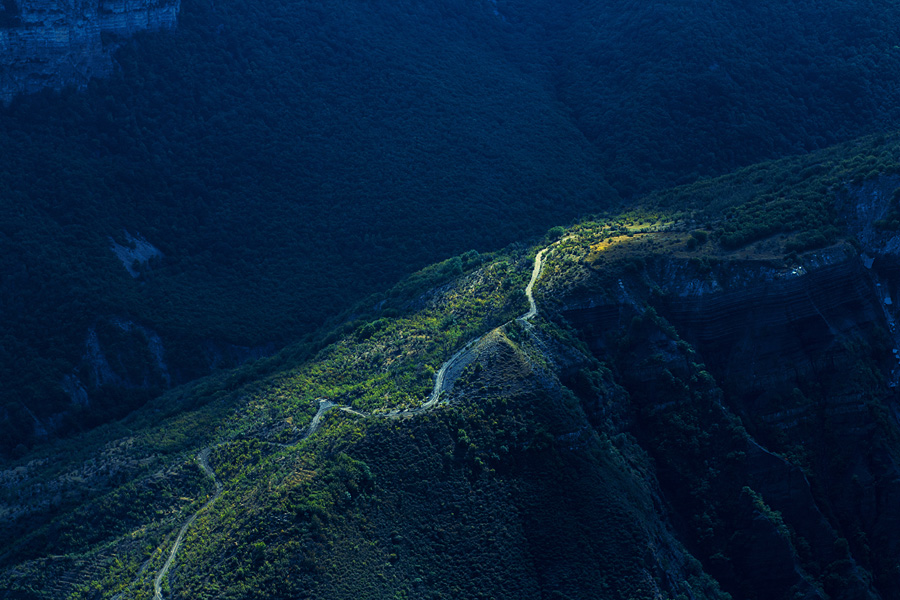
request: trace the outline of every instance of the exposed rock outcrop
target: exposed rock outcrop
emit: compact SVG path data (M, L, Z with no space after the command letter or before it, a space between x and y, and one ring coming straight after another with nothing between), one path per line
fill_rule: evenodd
M161 252L139 234L135 236L131 235L127 230L124 232L125 244L120 244L110 237L111 250L122 263L132 277L137 278L140 274L140 268L148 263L151 259L163 257Z
M803 255L802 263L791 266L741 258L706 262L665 256L647 259L641 268L614 277L601 272L561 298L560 315L578 330L597 358L611 366L615 383L629 395L628 416L615 418L657 460L660 485L682 521L677 524L686 544L724 588L739 598L783 598L788 590L802 598L895 598L900 585L896 572L881 556L896 556L900 510L881 499L898 497L900 472L887 440L900 434L900 425L889 409L896 404L890 377L897 360L892 354L891 306L883 301L897 285L897 270L891 268L890 242L874 234L869 244L869 265L858 249L846 243ZM573 386L588 403L601 401L610 384ZM609 411L602 406L593 412L595 425L608 430Z
M58 89L70 84L82 89L92 77L108 75L113 68L112 53L117 46L116 40L130 36L138 31L174 28L181 0L74 0L68 3L51 0L5 0L0 6L0 102L7 104L18 94L35 92L45 88Z

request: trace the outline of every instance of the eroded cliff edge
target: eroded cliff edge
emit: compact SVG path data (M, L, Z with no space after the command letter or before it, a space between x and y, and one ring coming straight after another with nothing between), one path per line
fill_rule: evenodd
M611 435L630 435L650 455L678 537L714 578L736 598L896 598L900 583L895 563L900 534L898 436L896 307L892 300L898 285L896 235L848 214L846 221L854 238L789 259L753 248L706 258L686 252L653 252L652 235L624 237L596 245L576 276L564 246L545 284L544 305L554 305L555 319L585 342L596 365L571 369L566 382L583 400L594 427ZM864 208L861 196L886 204L892 181L847 190L846 207ZM621 257L602 261L604 251ZM872 219L883 218L886 210L874 211Z
M169 29L175 27L181 0L73 0L69 3L50 0L4 0L0 7L0 102L7 105L16 95L36 92L46 88L59 89L70 84L82 89L92 77L108 75L113 67L112 53L117 46L116 41L130 36L139 31Z

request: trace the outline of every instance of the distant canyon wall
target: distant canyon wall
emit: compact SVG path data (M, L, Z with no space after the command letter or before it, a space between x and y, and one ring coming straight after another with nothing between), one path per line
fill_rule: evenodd
M6 105L18 94L36 92L46 88L59 89L70 84L82 89L91 78L108 75L113 68L112 53L116 46L114 40L128 37L139 31L169 29L175 27L181 0L0 0L0 102Z

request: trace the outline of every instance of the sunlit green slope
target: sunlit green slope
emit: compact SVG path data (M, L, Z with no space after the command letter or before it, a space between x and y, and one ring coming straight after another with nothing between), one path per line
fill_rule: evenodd
M10 540L0 557L0 587L7 598L171 598L546 598L896 598L897 504L869 501L897 493L900 428L892 412L897 378L895 303L900 283L894 233L899 185L896 137L868 139L801 158L772 162L649 197L641 210L590 218L494 255L470 253L423 270L391 291L360 305L338 326L271 358L173 390L120 421L27 455L2 470L2 538Z

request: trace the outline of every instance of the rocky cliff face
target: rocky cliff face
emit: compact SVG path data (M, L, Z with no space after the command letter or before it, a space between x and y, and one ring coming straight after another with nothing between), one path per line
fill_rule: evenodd
M711 261L661 255L613 275L596 270L562 296L558 315L578 331L597 359L608 365L628 401L611 402L611 395L573 375L571 384L588 404L596 427L630 432L656 461L661 489L679 516L676 529L710 574L737 598L897 598L900 587L897 570L885 557L898 553L900 476L895 440L900 432L896 396L896 346L892 294L898 284L893 232L877 231L866 218L848 219L861 244L840 244L804 255L798 263L788 264L739 256ZM871 186L850 192L876 203L889 197ZM888 208L859 207L880 220ZM860 206L859 197L847 205Z
M113 67L111 52L116 48L115 40L133 35L136 31L168 29L175 26L181 0L75 0L68 2L49 0L5 0L0 7L0 100L6 105L18 94L35 92L45 88L58 89L67 85L85 86L91 78L108 74Z

